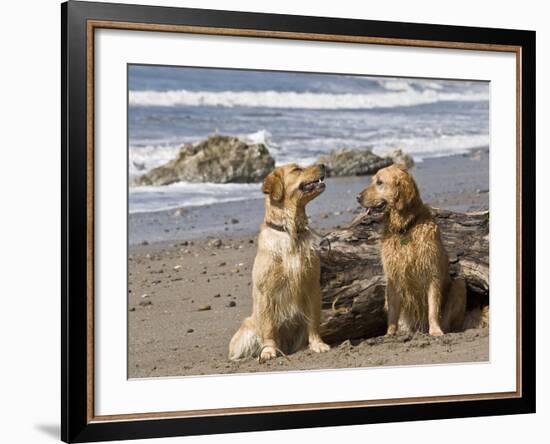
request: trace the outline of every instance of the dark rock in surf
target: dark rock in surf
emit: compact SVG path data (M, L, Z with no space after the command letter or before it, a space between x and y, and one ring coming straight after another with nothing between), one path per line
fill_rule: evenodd
M393 160L389 158L384 158L375 154L369 149L354 149L343 148L334 150L325 155L320 156L317 162L326 166L327 174L332 177L339 176L356 176L367 175L376 173L380 169L386 167L392 164Z
M275 161L264 144L248 144L235 137L219 135L212 135L206 140L195 145L187 144L182 146L176 158L138 177L134 182L138 185L168 185L179 181L196 182L231 183L244 183L259 182L275 167Z

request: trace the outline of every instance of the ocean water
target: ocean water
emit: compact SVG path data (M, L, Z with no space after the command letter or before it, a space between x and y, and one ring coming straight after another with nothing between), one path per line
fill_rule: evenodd
M427 158L453 155L489 145L489 82L401 78L258 71L130 65L128 72L129 102L128 107L129 177L141 174L173 158L183 143L196 143L215 133L238 136L246 141L266 143L277 164L292 162L309 164L325 153L338 147L369 148L381 156L399 148L410 154L419 162ZM131 187L129 191L129 212L134 213L202 205L261 197L259 184L198 184L178 183L162 187Z

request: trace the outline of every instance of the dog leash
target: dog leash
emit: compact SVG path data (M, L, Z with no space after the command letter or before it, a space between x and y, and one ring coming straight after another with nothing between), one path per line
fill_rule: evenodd
M331 245L330 240L328 237L330 233L326 235L322 235L311 227L308 227L308 230L316 237L321 239L319 242L319 247L322 249L324 243L328 244L328 249L327 254L330 255L331 249Z

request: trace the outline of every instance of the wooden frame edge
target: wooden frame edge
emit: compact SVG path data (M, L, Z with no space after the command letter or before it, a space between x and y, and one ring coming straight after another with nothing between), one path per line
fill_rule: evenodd
M228 416L241 414L282 413L286 412L327 410L341 408L351 408L374 407L398 405L407 405L419 403L432 404L446 402L454 402L488 400L518 398L522 396L517 392L498 392L499 393L463 395L400 398L381 400L347 401L300 404L291 404L251 407L242 407L177 411L107 415L95 416L89 423L95 423L134 420L147 420L173 418L192 418L208 416Z
M397 38L376 37L345 35L277 31L216 27L181 25L153 24L134 22L95 20L88 20L88 25L92 30L96 28L138 31L182 33L208 35L239 37L274 38L279 39L347 43L370 44L392 46L407 46L432 48L508 52L517 52L522 47L515 45L489 44L480 43L458 42Z

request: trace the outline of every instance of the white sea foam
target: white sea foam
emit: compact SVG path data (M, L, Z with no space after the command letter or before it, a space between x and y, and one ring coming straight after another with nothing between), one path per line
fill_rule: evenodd
M477 134L473 135L456 135L450 136L446 135L442 135L438 137L430 137L398 138L381 140L373 143L373 151L380 155L386 155L398 148L411 155L417 161L422 161L423 159L436 157L447 156L465 153L474 148L485 147L489 146L490 138L488 134Z
M272 140L272 136L270 132L264 129L252 133L239 135L238 138L244 142L248 144L263 144L269 147L276 146Z
M449 82L437 80L430 81L423 79L424 80L408 79L395 79L378 79L378 84L388 91L403 91L407 92L414 91L415 88L419 90L433 90L442 91Z
M298 141L285 145L285 150L276 157L276 165L294 162L304 165L312 163L318 159L320 151L325 153L336 148L344 147L354 149L370 149L375 153L382 156L387 155L397 149L401 149L418 161L432 157L450 156L465 153L474 148L489 146L490 139L488 134L475 134L471 135L460 135L420 136L386 137L382 138L370 137L367 141L355 138L340 139L336 138L313 138L305 141Z
M181 144L174 145L164 144L160 144L158 145L130 146L129 153L129 174L131 178L141 174L151 169L161 165L175 158L180 148Z
M366 109L404 107L448 101L461 101L465 102L480 101L486 101L490 98L487 92L473 92L465 93L443 92L433 89L419 91L412 89L405 82L395 82L388 93L358 94L353 93L337 94L302 92L252 91L226 91L218 92L179 90L163 91L129 91L129 106L155 106L166 107L189 106L248 107L310 109ZM407 89L395 91L398 87Z
M381 86L388 90L393 91L411 91L412 89L411 84L408 82L404 80L381 80L378 82L382 85Z
M129 210L131 214L136 213L151 212L167 210L183 207L189 207L209 205L218 203L239 201L251 199L262 198L261 187L259 183L236 184L194 183L181 182L165 186L149 186L135 187L130 189Z

